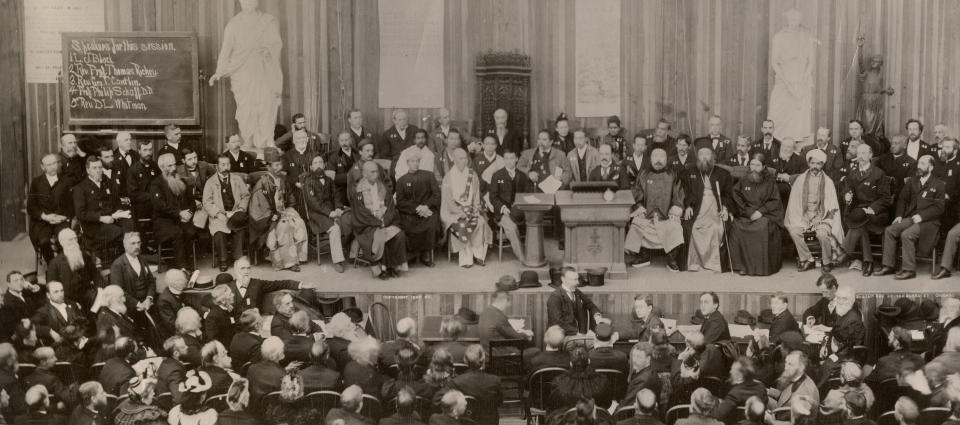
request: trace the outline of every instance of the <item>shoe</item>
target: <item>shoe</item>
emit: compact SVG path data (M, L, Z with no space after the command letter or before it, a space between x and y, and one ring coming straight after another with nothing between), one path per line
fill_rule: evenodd
M474 265L470 264L467 264L469 265L463 265L460 267L467 269L471 268Z
M848 267L849 270L853 270L862 271L863 269L863 263L860 259L855 259L850 262L850 263Z
M815 262L811 260L809 261L805 261L798 264L798 270L799 272L803 272L811 270L816 267L815 266Z
M866 262L864 263L863 264L862 271L862 275L866 277L872 276L873 272L873 263L871 262Z
M680 270L678 265L675 261L672 261L668 262L667 267L668 271L673 272L679 272Z
M385 270L384 269L378 276L379 279L384 280L388 280L390 277L389 273Z
M914 271L908 270L901 270L901 272L894 276L895 281L896 280L905 280L912 279L916 277L916 273Z
M421 263L425 266L429 268L431 268L435 267L435 263L433 261L427 260L421 260Z
M484 268L485 264L484 260L474 258L474 264L479 266Z
M343 262L338 262L333 265L334 268L337 273L344 273L345 269Z
M301 269L299 265L300 264L296 264L288 269L294 272L300 272L301 270Z
M746 270L739 270L737 273L741 276L748 276L748 274Z
M872 276L882 276L891 275L895 273L895 271L892 267L884 266L880 269L880 270L875 272Z
M385 271L393 278L397 278L401 276L400 275L399 271L395 268L389 268Z
M931 279L936 280L949 277L951 276L951 272L946 268L942 267L937 273L932 276L931 275Z
M650 260L648 259L638 259L630 265L632 266L630 267L636 268L640 268L645 267L650 265Z

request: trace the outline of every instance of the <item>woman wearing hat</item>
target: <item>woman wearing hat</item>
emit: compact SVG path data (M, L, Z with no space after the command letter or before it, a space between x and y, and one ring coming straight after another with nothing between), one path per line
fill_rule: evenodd
M163 425L167 423L167 414L161 409L153 404L155 397L155 390L156 380L151 378L142 378L138 376L130 379L128 386L128 398L117 407L114 422L117 425Z
M168 425L215 425L217 421L217 411L210 407L204 405L207 395L207 391L211 388L212 380L207 372L199 372L192 370L187 372L185 380L178 386L181 394L181 403L171 409L168 418Z

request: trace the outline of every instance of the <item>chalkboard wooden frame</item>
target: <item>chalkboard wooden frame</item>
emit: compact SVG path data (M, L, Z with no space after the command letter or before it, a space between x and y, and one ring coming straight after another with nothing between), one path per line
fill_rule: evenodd
M61 82L63 113L64 120L66 125L88 126L103 125L164 125L168 124L187 125L201 125L199 70L198 47L197 35L193 32L177 31L169 32L62 32L62 42L63 72L69 69L69 44L71 40L85 38L113 37L120 38L188 38L191 43L192 98L193 110L192 118L113 118L109 119L97 118L80 118L72 116L69 98L69 79L61 75Z

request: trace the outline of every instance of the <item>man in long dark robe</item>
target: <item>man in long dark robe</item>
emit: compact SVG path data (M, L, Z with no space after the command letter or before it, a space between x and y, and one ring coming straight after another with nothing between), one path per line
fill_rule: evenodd
M667 154L662 148L655 148L651 154L651 170L642 170L632 187L635 202L630 217L630 223L624 246L627 255L633 257L630 262L633 267L642 267L650 264L648 251L662 249L669 255L667 269L674 272L679 271L680 249L684 242L680 217L683 212L684 199L681 178L666 166Z
M352 224L354 233L367 261L371 261L373 273L383 280L399 276L398 268L406 262L406 244L404 232L398 226L399 218L390 188L381 179L381 168L374 161L367 161L362 164L362 179L355 185L352 213Z
M863 265L861 269L864 276L873 275L873 258L868 235L882 233L889 220L888 211L892 203L889 180L883 171L872 164L872 148L866 144L859 144L856 148L856 168L850 170L841 182L841 190L845 207L845 223L847 227L847 233L843 242L845 254L839 259L841 264L846 260L848 255L856 250L858 243L861 248Z
M749 172L737 182L733 189L732 197L735 208L735 215L731 226L730 243L730 253L732 261L732 269L736 270L742 275L768 276L779 271L782 262L781 253L781 233L780 228L783 218L783 205L779 197L779 192L774 177L765 172L762 156L755 154L749 163Z
M432 172L419 169L421 157L421 153L417 151L407 151L405 156L408 172L397 180L396 201L398 211L400 215L400 226L406 236L407 251L411 254L419 253L419 261L427 267L433 267L434 263L430 255L434 250L441 198L440 189Z

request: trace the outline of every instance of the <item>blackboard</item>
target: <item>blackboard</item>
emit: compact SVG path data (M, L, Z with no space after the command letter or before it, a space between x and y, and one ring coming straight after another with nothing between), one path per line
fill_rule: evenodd
M197 40L193 33L177 32L114 32L80 33L62 33L63 53L63 72L61 76L64 116L67 125L163 125L169 123L181 125L199 125L199 98Z

